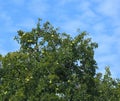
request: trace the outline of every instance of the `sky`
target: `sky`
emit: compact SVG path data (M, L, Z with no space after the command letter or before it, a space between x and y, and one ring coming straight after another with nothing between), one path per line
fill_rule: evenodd
M106 66L110 66L110 69L112 73L112 76L116 78L120 78L120 61L119 63L120 55L120 41L119 43L120 35L120 8L119 3L120 5L120 0L5 0L0 0L0 54L6 55L8 52L12 52L18 50L19 46L15 40L13 40L15 35L17 35L17 31L20 30L27 31L31 31L32 28L36 27L36 24L38 20L38 18L41 18L43 22L48 21L54 26L59 28L60 30L69 34L72 36L78 35L77 30L78 28L82 31L87 31L87 32L94 42L97 42L99 46L95 51L95 58L97 62L99 69L97 70L103 73Z

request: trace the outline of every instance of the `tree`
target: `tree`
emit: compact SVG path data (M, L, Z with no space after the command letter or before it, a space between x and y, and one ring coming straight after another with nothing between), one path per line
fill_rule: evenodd
M111 75L110 69L111 68L107 67L105 68L105 72L103 76L102 77L102 73L97 73L95 79L96 85L95 83L96 86L94 87L96 87L98 91L97 96L95 101L119 101L120 99L120 95L117 91L119 90L119 80L115 79L113 79Z
M25 32L21 30L18 31L18 35L15 38L20 45L20 49L18 51L10 53L2 57L2 68L0 68L1 77L0 92L0 96L1 100L6 101L18 101L16 100L23 101L59 101L80 101L78 100L87 101L96 101L94 100L101 96L99 92L100 89L98 89L102 81L96 76L96 69L98 68L96 62L94 58L94 49L98 47L99 46L95 43L90 40L92 39L87 37L87 32L79 32L79 34L75 37L74 38L69 35L65 33L59 33L57 28L55 28L48 22L47 22L42 25L39 24L41 24L40 20L39 20L36 28L34 28L29 32Z

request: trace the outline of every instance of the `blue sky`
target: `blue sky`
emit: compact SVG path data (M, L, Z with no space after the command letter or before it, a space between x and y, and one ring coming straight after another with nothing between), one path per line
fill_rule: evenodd
M0 52L1 54L5 54L9 52L17 50L19 46L18 46L17 42L13 40L14 36L17 35L17 31L21 29L25 31L29 31L34 27L36 27L36 25L38 18L42 18L44 23L46 20L50 21L53 26L61 28L60 29L60 30L70 34L73 36L77 34L76 31L79 27L82 31L87 31L92 39L99 44L99 48L95 50L95 58L97 61L99 67L99 71L104 72L105 65L106 66L110 66L113 77L120 77L120 61L119 63L120 55L120 41L119 43L120 35L120 8L119 3L120 5L120 0L103 0L105 1L99 0L5 0L0 0Z

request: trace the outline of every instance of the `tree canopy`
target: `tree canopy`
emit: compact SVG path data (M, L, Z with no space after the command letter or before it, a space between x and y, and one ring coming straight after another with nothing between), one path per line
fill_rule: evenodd
M10 52L4 56L0 55L0 101L120 101L120 79L113 79L110 72L109 67L105 67L105 74L99 73L95 73L98 67L95 59L94 58L94 49L98 47L98 44L92 41L87 35L87 31L79 32L77 36L73 37L66 33L60 33L58 29L53 27L48 21L42 24L40 20L39 20L35 29L34 27L30 32L26 32L21 30L18 31L18 35L14 38L20 45L20 49L14 52Z

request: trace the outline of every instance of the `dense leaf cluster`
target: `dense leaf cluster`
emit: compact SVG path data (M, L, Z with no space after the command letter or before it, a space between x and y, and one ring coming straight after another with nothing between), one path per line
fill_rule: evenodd
M32 29L30 32L18 31L18 36L15 37L15 41L16 39L20 45L20 49L18 51L9 53L4 56L0 56L0 101L120 101L120 81L116 79L114 80L111 76L110 70L106 66L106 72L103 76L101 73L96 73L97 66L96 62L94 58L94 50L98 45L90 40L86 35L88 34L85 32L81 32L74 38L69 35L65 33L59 33L57 28L56 30L49 22L43 23L42 27L38 21L37 28Z

